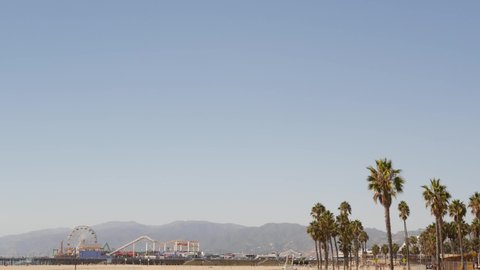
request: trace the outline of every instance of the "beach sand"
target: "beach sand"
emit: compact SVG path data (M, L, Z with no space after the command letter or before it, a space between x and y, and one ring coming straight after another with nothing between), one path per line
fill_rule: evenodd
M171 266L152 266L130 265L78 265L76 270L111 270L115 269L124 270L282 270L282 267L278 266L191 266L187 265ZM72 265L32 265L30 266L0 266L0 269L11 270L74 270L76 266ZM298 270L317 270L317 268L315 267L300 266L295 268ZM412 265L411 270L425 270L425 265ZM360 267L359 270L375 270L375 267L367 267L369 268ZM396 267L395 270L406 270L406 267ZM387 268L382 270L388 270Z

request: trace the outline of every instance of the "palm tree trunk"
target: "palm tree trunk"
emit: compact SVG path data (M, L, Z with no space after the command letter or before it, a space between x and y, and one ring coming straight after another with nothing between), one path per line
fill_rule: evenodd
M479 266L480 264L480 244L479 244L478 248L479 250L477 252L477 266ZM477 243L480 243L480 239L480 235L477 234L476 239L477 237Z
M358 239L355 247L355 256L356 270L358 270L359 264L359 255L358 257L359 246Z
M336 252L336 261L337 269L341 268L340 267L338 263L339 254L338 249L337 240L336 242L336 237L334 237L335 248Z
M335 269L335 261L333 257L334 256L333 245L332 241L332 237L330 237L330 247L332 259L332 268Z
M368 262L368 256L367 245L367 241L365 241L364 244L365 251L364 260L364 266L367 267L369 266L367 266Z
M366 262L366 241L364 242L362 242L362 264L365 268Z
M407 228L406 224L406 220L404 220L404 224L405 240L407 256L407 270L410 270L409 249L409 241Z
M320 263L319 254L318 247L318 243L315 239L314 243L315 241L315 250L317 261L317 269L320 270Z
M350 251L348 253L348 268L351 269L352 265L351 267L352 261L352 251L350 248Z
M329 270L328 269L328 251L327 240L326 240L322 243L324 244L325 260L325 269Z
M318 241L319 251L319 256L320 260L318 264L318 268L321 270L323 267L322 250L321 252L322 247L321 249L321 243L322 242Z
M461 224L457 224L458 229L459 245L460 245L459 247L461 258L461 264L462 268L460 269L464 270L464 264L463 247L463 238L461 232Z
M440 221L439 223L439 219L437 216L436 221L435 227L436 231L436 248L435 261L437 268L437 269L441 269L440 262L440 232L439 227Z
M450 238L450 243L452 251L455 251L456 250L456 246L455 248L456 244L454 243L454 239L452 238Z
M441 255L440 264L441 269L443 268L444 256L443 238L443 219L444 218L440 217L439 221L440 226L439 226L440 244L440 251Z
M385 206L385 217L387 233L388 243L389 247L390 259L390 270L394 270L393 259L393 251L392 236L391 231L390 214L389 207Z

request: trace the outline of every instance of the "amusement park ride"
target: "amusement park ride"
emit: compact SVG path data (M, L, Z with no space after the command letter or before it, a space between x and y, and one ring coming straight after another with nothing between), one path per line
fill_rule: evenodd
M136 245L141 242L145 242L145 248L142 252L144 256L152 256L160 255L164 257L172 257L178 255L185 257L186 256L192 256L200 252L200 244L196 241L176 240L164 242L160 242L153 239L147 236L142 236L118 248L113 251L106 254L110 256L125 257L134 257L138 256L141 252L136 252Z
M134 240L125 244L118 248L112 251L107 243L102 248L98 243L97 236L93 229L87 226L82 225L74 228L67 238L66 246L65 248L62 240L60 249L54 249L54 258L61 258L97 259L110 257L139 258L137 257L152 259L157 258L180 257L185 257L196 256L200 251L200 245L198 241L176 240L161 242L153 239L148 236L141 236ZM143 248L143 242L145 245Z
M97 237L95 232L90 227L86 226L76 226L72 231L67 238L66 247L64 247L64 243L62 240L60 249L53 250L55 257L77 257L85 252L101 252L101 248L97 241Z

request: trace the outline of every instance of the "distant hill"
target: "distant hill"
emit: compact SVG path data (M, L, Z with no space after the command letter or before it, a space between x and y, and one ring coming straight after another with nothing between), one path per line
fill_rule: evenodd
M369 236L369 241L367 242L367 246L369 249L372 245L377 244L386 244L387 242L386 232L377 229L371 228L365 228L365 230ZM404 231L401 231L396 233L392 234L392 242L400 245L403 244L404 240ZM417 230L415 231L410 231L408 232L409 236L418 236L421 232L421 230Z
M147 235L157 240L162 241L181 239L196 240L200 242L202 251L214 253L239 252L259 254L293 249L305 253L310 253L313 249L313 242L306 233L306 229L303 225L287 223L271 223L256 227L251 227L234 224L222 224L203 221L178 221L168 224L155 226L145 225L134 222L110 222L98 225L92 226L96 233L100 244L108 243L112 247L118 247L142 235ZM59 248L61 241L66 239L72 229L66 228L53 229L31 232L23 234L0 237L0 256L50 256L54 248ZM380 230L367 228L366 230L369 235L368 246L381 243L386 243L386 233ZM394 242L403 243L403 231L393 235Z

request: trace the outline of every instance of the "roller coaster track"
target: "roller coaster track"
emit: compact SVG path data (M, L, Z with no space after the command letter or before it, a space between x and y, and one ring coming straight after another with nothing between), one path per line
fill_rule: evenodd
M145 240L151 242L153 245L153 250L155 250L155 243L160 244L161 243L155 240L154 240L148 236L144 236L141 236L130 242L122 246L107 254L109 256L110 256L130 246L132 246L136 243ZM157 245L159 246L161 245Z

